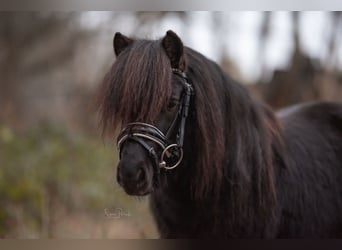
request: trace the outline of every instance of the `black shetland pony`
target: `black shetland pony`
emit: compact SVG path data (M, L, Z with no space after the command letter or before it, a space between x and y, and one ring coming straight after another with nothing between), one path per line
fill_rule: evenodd
M115 131L119 126L123 128L117 139L120 155L116 179L129 195L150 195L151 208L162 238L266 238L342 237L342 104L326 102L298 105L275 114L266 106L249 95L245 88L228 77L216 63L182 44L180 38L171 30L161 39L156 41L131 39L116 32L114 39L114 49L117 59L101 85L99 107L104 131Z

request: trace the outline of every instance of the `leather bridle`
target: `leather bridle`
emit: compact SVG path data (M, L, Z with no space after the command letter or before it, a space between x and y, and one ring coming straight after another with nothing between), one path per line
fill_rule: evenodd
M189 83L185 72L183 72L178 69L172 69L173 73L178 75L182 78L183 90L177 114L167 130L165 134L155 126L147 123L137 122L128 123L122 130L119 135L117 140L117 144L121 158L121 153L124 143L128 140L134 141L138 143L147 151L150 158L151 159L155 174L159 175L161 169L171 170L177 167L181 162L183 158L183 147L185 126L187 118L189 114L189 109L191 98L194 93L193 88ZM158 155L154 147L149 145L146 141L151 141L160 148L162 153ZM176 130L177 128L176 138L175 142L172 142L170 137Z

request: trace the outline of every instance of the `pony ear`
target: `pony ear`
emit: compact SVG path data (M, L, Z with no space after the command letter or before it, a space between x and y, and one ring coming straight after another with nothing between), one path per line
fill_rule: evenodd
M175 68L184 71L185 69L184 48L183 44L180 38L171 30L170 30L166 32L166 36L162 39L162 45L165 51L171 62L172 69L173 68Z
M116 57L117 56L127 47L132 44L134 40L127 37L123 35L119 32L116 32L113 41L113 46Z

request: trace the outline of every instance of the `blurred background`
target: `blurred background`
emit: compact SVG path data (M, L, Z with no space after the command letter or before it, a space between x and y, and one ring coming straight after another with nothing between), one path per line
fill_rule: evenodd
M181 37L184 43L219 63L224 70L275 109L299 102L317 100L342 101L342 13L338 12L0 12L0 238L158 238L157 232L148 208L148 199L127 196L115 182L115 168L118 156L113 138L102 138L97 122L97 115L94 108L94 99L97 87L114 60L112 41L114 33L119 31L126 35L154 39L162 37L168 29L172 29Z

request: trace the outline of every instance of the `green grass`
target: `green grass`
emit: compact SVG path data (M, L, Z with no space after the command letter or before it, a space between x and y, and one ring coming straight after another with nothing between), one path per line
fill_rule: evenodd
M115 183L115 169L117 152L109 146L104 144L100 139L88 138L70 135L62 129L47 124L43 124L23 134L16 133L9 128L0 124L0 237L27 237L17 228L25 228L25 232L32 232L39 237L51 237L55 235L49 232L44 234L44 231L54 231L50 228L60 220L61 215L65 217L69 214L80 213L99 218L103 218L103 209L108 208L115 208L119 207L136 215L133 220L141 221L148 217L147 202L140 202L126 195ZM53 221L54 216L58 219Z

